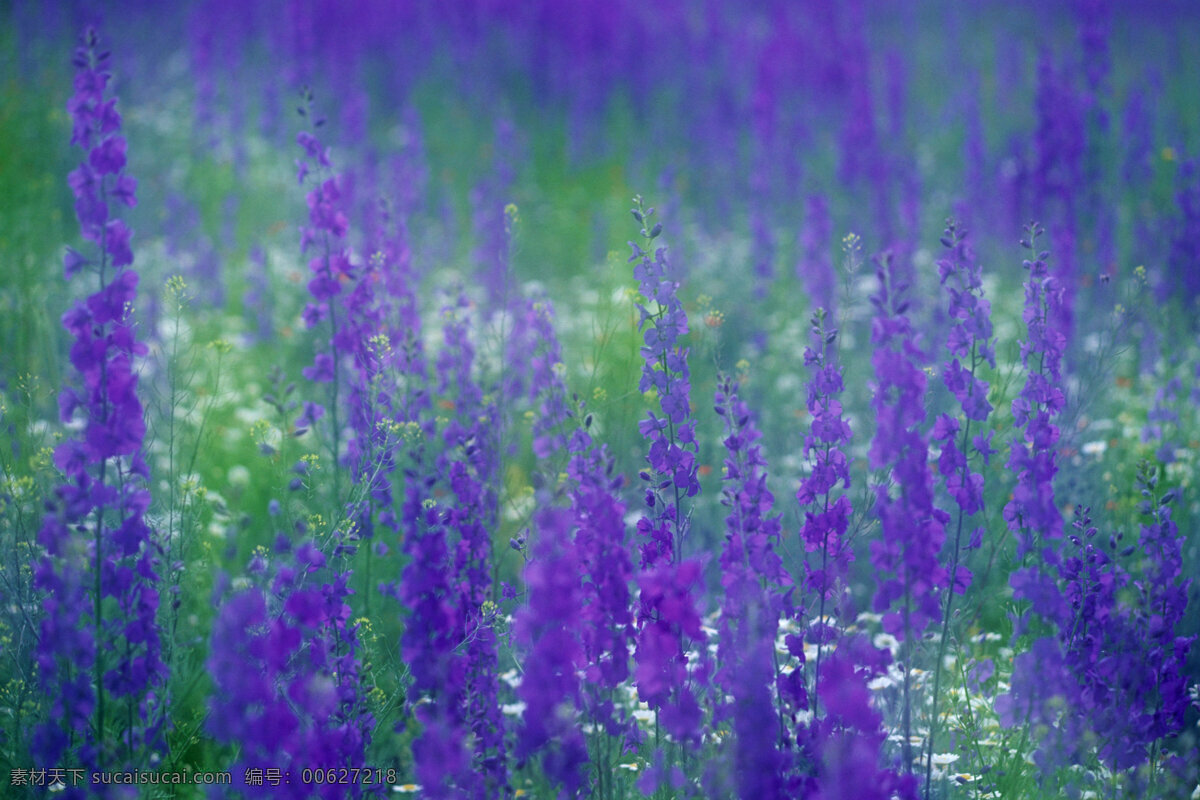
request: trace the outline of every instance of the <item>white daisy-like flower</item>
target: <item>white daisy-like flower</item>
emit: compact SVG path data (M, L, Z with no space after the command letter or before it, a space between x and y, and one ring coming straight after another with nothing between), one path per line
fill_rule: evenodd
M652 722L655 718L655 711L648 709L637 709L632 712L632 716L639 721L646 723Z

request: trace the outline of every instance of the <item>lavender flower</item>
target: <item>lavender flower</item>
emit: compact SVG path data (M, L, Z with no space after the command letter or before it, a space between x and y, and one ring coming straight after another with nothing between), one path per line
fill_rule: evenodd
M89 27L74 55L75 91L67 106L73 124L72 143L84 148L88 156L69 177L83 236L96 247L93 257L69 249L63 264L68 278L83 270L96 276L97 290L63 315L63 324L74 340L69 357L81 380L81 386L65 388L59 398L63 422L83 418L82 437L63 441L54 451L54 462L67 479L56 490L57 502L45 515L38 539L45 551L35 568L34 585L47 593L37 652L43 688L51 700L48 719L34 731L32 753L39 764L57 767L66 761L68 747L75 747L74 758L89 769L143 763L165 748L162 690L166 677L157 618L159 549L143 516L150 503L143 449L145 426L134 359L147 351L137 339L132 314L139 274L131 266L130 230L120 219L110 218L110 199L135 206L136 181L125 173L126 148L115 98L105 97L111 76L109 53L100 51L97 33ZM119 713L123 735L113 731Z
M507 205L516 176L515 170L520 154L516 128L510 120L503 118L496 125L494 140L495 157L491 174L471 191L472 216L477 243L473 258L480 271L480 279L487 292L489 302L494 309L506 305L512 282L510 259L511 224Z

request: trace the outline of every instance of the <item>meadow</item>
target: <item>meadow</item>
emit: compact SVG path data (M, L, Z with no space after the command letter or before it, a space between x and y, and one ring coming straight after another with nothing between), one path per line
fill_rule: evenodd
M565 0L80 2L0 3L0 796L16 798L802 798L814 800L1200 798L1200 493L1200 115L1200 9L1187 2L895 2L863 0Z

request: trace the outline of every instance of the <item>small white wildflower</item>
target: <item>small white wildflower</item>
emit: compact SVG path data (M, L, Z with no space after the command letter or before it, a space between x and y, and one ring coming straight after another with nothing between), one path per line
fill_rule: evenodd
M876 648L881 650L886 649L890 651L894 657L897 652L900 645L897 639L893 635L886 633L879 633L873 639L873 644Z
M227 475L228 482L233 486L240 487L244 487L249 484L251 475L249 469L243 465L239 464L229 468Z

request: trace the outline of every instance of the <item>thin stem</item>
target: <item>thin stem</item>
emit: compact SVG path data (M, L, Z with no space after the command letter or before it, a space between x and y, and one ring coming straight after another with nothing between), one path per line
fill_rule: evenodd
M911 686L912 634L910 616L911 597L909 588L906 580L904 613L903 670L904 681L903 686L903 698L902 721L904 736L902 747L906 773L912 775L913 765L911 735Z
M96 528L94 538L94 608L95 640L94 681L97 700L96 723L96 741L102 746L105 741L103 671L103 623L102 582L104 511L103 506L96 506ZM99 395L102 402L100 424L108 424L109 402L107 380L107 351L100 363ZM107 252L107 227L102 235L99 271L99 291L103 291L106 286ZM100 461L98 485L103 486L106 478L107 458ZM100 184L101 204L106 204L106 178L102 178Z

